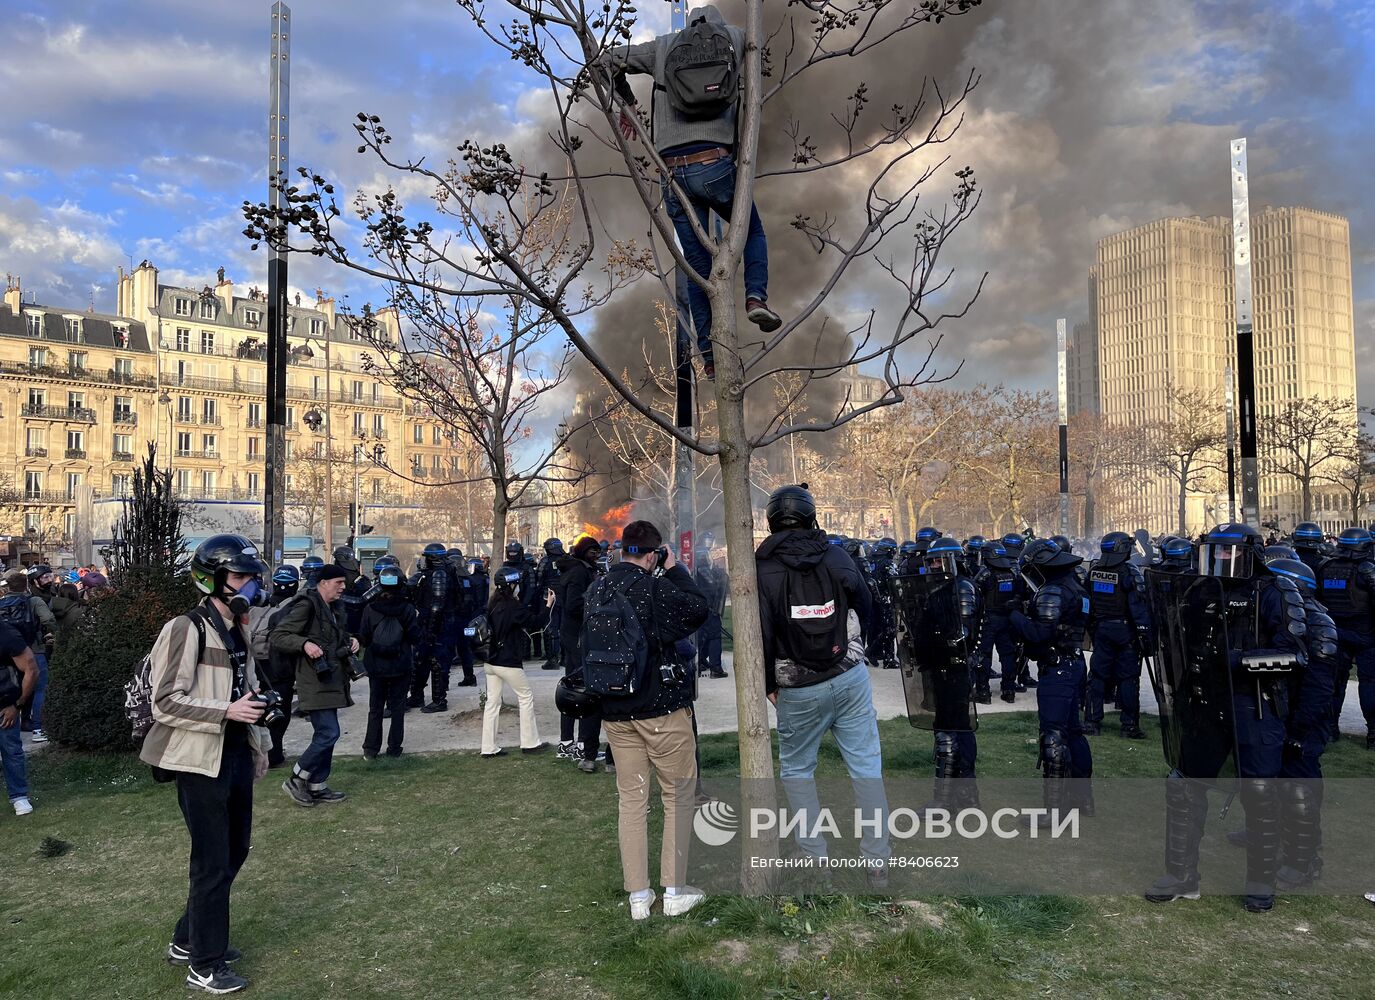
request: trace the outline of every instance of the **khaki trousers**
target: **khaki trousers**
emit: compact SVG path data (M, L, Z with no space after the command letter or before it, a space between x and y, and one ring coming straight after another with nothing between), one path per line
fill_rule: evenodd
M487 696L483 719L481 753L493 754L500 748L497 741L503 689L508 684L515 692L517 697L520 727L520 743L522 748L533 747L541 743L535 714L534 697L523 668L486 664Z
M661 879L664 887L685 885L694 811L697 774L696 751L690 709L684 708L664 716L644 720L604 722L604 728L615 759L619 807L619 841L625 892L649 889L647 816L649 807L649 781L652 768L660 786L664 817L661 853Z

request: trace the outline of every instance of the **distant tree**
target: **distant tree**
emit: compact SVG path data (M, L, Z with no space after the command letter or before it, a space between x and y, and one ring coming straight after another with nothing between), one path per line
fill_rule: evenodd
M1352 525L1360 525L1363 506L1367 497L1375 486L1375 437L1364 431L1358 431L1352 435L1331 461L1324 466L1318 478L1334 485L1341 491Z
M1145 428L1145 456L1148 464L1172 483L1177 495L1177 533L1187 537L1187 498L1192 493L1205 492L1211 478L1222 468L1225 440L1222 405L1214 392L1171 385L1167 387L1170 416Z
M1345 457L1356 433L1355 403L1352 399L1333 400L1314 396L1291 400L1272 413L1261 416L1258 426L1259 450L1271 470L1294 481L1300 493L1301 520L1311 520L1313 508L1313 486L1330 466L1339 463Z
M174 492L171 469L159 469L156 460L156 446L150 441L142 467L134 471L131 495L123 501L123 510L113 532L114 540L111 569L116 586L136 568L150 571L170 578L177 575L185 568L188 558L181 529L182 505Z

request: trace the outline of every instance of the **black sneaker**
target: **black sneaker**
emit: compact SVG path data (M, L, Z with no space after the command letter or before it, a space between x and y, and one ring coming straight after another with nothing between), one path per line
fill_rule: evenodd
M1007 703L1015 703L1015 693L1010 690L1003 690L1001 693L1001 700Z
M268 765L269 769L276 769L285 766L286 761L284 753L273 751L269 751L268 756Z
M1181 879L1165 874L1147 889L1144 895L1146 900L1157 903L1167 903L1182 899L1196 900L1200 898L1199 882L1195 879Z
M560 665L555 659L547 659L542 665L541 669L550 671L561 669Z
M401 748L389 748L386 752L386 756L390 758L397 758L401 757L403 752Z
M170 965L179 966L190 966L190 954L189 949L172 942L168 946L166 954L166 960ZM231 946L227 950L223 958L223 962L232 964L242 958L242 954L238 949Z
M1035 678L1028 674L1023 676L1021 679L1022 686L1026 689L1034 689L1038 687L1038 682Z
M423 714L430 714L442 713L448 711L447 700L442 701L436 701L426 705L421 710Z
M485 759L496 758L506 756L509 752L504 748L500 748L495 751L490 753L481 753L480 756Z
M1028 689L1028 685L1020 680L1014 683L1013 690L1018 693L1025 693Z
M309 791L309 793L316 803L335 803L343 801L347 798L346 794L332 789L327 786L321 789Z
M461 687L473 687L477 686L477 681L475 677L466 677L457 682L456 686Z
M313 807L316 803L308 787L308 783L294 774L282 783L282 790L299 805L305 807Z
M1244 897L1243 904L1246 911L1252 913L1261 913L1270 911L1274 906L1274 894L1267 894L1265 895L1247 895Z
M249 980L233 971L226 962L222 962L209 971L201 972L189 967L185 984L188 990L206 992L214 994L227 994L244 990L249 984Z
M727 677L729 675L724 670L710 671L708 676L715 679L722 679Z
M550 749L551 745L547 740L531 747L523 747L520 751L524 754L531 754L529 755L544 753Z
M423 696L409 696L406 703L407 708L422 708L425 704Z
M362 756L365 761L372 761L376 759L379 754L375 751L364 750Z
M1123 738L1134 740L1145 740L1147 737L1144 731L1138 726L1131 726L1125 727L1120 731Z

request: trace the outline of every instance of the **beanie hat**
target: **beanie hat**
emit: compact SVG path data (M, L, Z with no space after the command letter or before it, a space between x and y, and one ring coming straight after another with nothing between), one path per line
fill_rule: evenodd
M318 578L320 582L336 579L346 579L347 575L344 569L335 564L331 564L324 567L319 573Z

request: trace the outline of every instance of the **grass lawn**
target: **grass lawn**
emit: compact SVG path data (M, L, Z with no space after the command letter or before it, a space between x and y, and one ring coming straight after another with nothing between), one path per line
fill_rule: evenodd
M351 795L343 805L302 810L285 799L276 770L259 787L254 850L235 888L233 940L247 955L238 968L255 981L249 996L290 998L664 998L772 1000L940 997L1371 997L1375 981L1375 910L1359 898L1282 899L1269 915L1248 916L1233 898L1211 898L1159 907L1133 897L934 898L900 901L871 898L711 898L686 918L631 924L620 888L613 778L585 775L549 756L482 761L476 754L453 753L371 762L342 759L331 782ZM136 998L180 996L182 976L160 958L186 890L187 839L171 786L154 786L145 769L125 756L77 756L49 750L30 761L37 811L25 820L0 816L0 854L7 876L0 898L0 996L21 998ZM980 774L1021 776L1034 762L1034 716L1021 714L987 718L980 731ZM1162 775L1158 742L1132 743L1110 736L1093 741L1099 774ZM898 721L882 724L887 769L930 771L930 739ZM1370 774L1371 757L1349 740L1329 752L1325 766L1332 777ZM704 770L726 776L735 764L734 736L704 739ZM48 858L39 847L47 836L70 843L66 853ZM839 755L827 741L822 768L839 771Z

